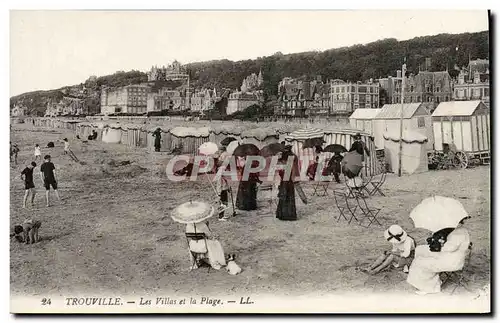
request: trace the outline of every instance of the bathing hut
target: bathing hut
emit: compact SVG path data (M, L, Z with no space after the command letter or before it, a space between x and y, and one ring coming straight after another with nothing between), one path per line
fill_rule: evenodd
M373 136L375 140L375 146L378 148L383 148L383 144L384 140L383 135L384 131L383 124L382 120L375 119L376 115L383 109L356 109L353 113L349 118L350 126L355 129L365 132Z
M435 149L440 151L443 150L443 143L454 143L457 149L476 156L484 163L489 163L490 147L490 111L486 105L481 101L453 101L440 103L432 115L432 119L435 141Z
M418 132L427 137L428 140L426 144L428 150L432 150L434 144L433 127L432 129L431 115L424 103L405 103L403 107L403 130ZM384 133L388 132L395 133L400 131L401 104L385 104L377 115L373 120L382 122L382 128Z

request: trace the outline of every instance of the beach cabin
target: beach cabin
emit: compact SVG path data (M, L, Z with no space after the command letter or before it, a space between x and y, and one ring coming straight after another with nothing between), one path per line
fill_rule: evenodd
M435 149L439 151L443 150L443 143L454 143L457 149L469 153L477 155L482 159L489 156L490 148L490 112L488 108L482 101L477 100L475 101L453 101L440 103L432 115L432 120L435 139Z
M426 136L418 132L410 130L403 131L401 167L402 174L411 174L424 172L428 171L428 163L427 150L425 144L427 140ZM389 131L383 134L385 142L384 145L386 164L389 165L389 172L398 173L399 167L400 132L395 131Z
M427 139L426 146L427 150L434 150L434 139L431 115L423 103L405 103L403 107L403 131L413 131L423 134ZM400 133L401 104L385 104L374 120L379 120L382 124L383 132Z
M375 146L378 148L383 148L384 141L383 134L384 133L383 122L380 120L376 120L375 118L382 109L356 109L353 113L349 118L349 122L351 127L355 129L358 129L371 135L375 137Z

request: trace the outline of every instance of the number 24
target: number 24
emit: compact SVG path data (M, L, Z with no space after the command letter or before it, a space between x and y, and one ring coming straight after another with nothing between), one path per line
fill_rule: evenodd
M44 298L41 300L41 304L44 305L51 305L51 299Z

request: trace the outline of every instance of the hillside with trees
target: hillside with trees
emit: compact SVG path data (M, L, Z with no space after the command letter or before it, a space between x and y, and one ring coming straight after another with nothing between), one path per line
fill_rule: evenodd
M297 53L284 55L279 52L271 56L239 61L221 60L186 64L193 88L239 89L244 78L253 73L257 73L262 70L264 81L264 97L267 102L276 95L278 82L284 77L311 79L321 75L323 81L336 78L348 81L363 81L396 74L406 58L408 73L418 73L419 67L423 66L426 58L431 58L431 71L448 70L453 78L458 74L458 68L468 64L469 57L473 59L480 58L489 59L489 32L485 31L476 33L450 34L443 34L432 36L419 37L404 41L393 39L385 39L367 44L320 51ZM92 112L99 111L99 103L98 96L103 86L116 87L132 84L136 84L147 81L147 75L139 71L119 72L114 74L97 78L95 84L82 83L74 86L88 89L86 95L92 94L93 99L88 101L97 106L90 107ZM61 89L57 90L29 92L11 98L11 110L16 103L25 104L32 111L42 115L49 100L56 100L63 95Z

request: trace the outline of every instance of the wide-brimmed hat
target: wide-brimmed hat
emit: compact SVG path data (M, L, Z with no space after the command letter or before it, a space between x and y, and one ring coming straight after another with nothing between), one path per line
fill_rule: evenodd
M354 135L353 136L354 139L361 139L361 135L359 132Z
M383 233L386 240L390 242L395 244L404 242L405 241L407 237L407 233L398 225L393 225Z

